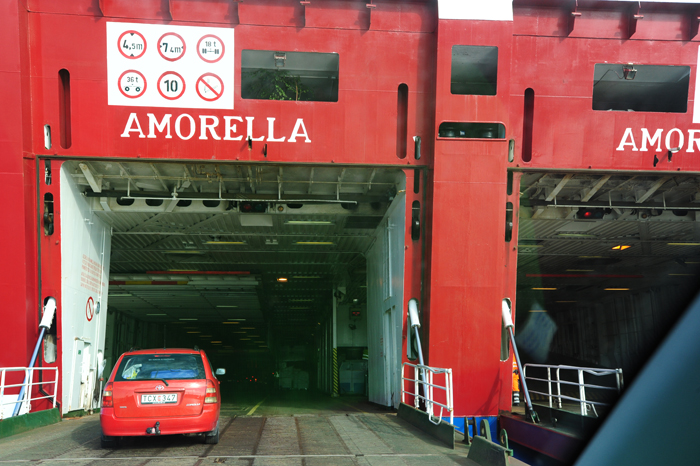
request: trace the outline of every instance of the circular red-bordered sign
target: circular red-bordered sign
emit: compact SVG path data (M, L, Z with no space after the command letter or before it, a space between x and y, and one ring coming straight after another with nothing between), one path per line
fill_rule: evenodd
M86 317L88 321L92 320L94 316L95 306L94 301L92 297L89 297L87 301L86 308Z
M225 52L224 42L218 37L212 34L208 34L199 39L197 46L197 53L202 60L208 63L214 63L220 61ZM204 40L208 38L211 40ZM211 57L213 58L206 58Z
M163 73L158 80L157 87L158 91L163 98L170 100L175 100L180 98L185 93L185 79L179 74L172 71L168 71ZM167 77L172 77L169 79L163 79Z
M145 37L137 31L133 30L129 30L121 34L118 40L118 47L121 54L128 59L137 59L144 55L147 45ZM135 51L139 54L134 54ZM131 37L124 37L128 35Z
M145 77L139 71L133 70L126 70L119 76L118 83L120 92L127 98L138 98L144 94L147 85Z
M215 74L211 73L205 73L199 77L196 83L196 90L198 95L204 100L210 102L217 100L223 95L224 88L224 84L221 78ZM215 78L208 81L204 78L208 78L206 77Z
M184 39L178 34L171 32L169 32L162 35L158 41L158 51L161 57L169 61L176 61L184 56L186 49L186 45ZM169 36L173 37L176 42L179 41L179 43L174 43L170 42Z

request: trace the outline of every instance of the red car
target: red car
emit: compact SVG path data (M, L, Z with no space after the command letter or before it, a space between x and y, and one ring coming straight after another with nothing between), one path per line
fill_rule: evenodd
M125 352L119 359L104 389L100 414L101 432L101 444L103 448L116 447L121 436L140 436L202 433L205 443L216 444L219 439L220 390L217 375L225 374L224 368L213 371L204 351L196 349L150 349Z

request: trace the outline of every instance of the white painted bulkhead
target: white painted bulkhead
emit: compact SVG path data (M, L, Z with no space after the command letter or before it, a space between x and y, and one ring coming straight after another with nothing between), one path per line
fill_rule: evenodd
M386 213L385 217L378 229L376 240L366 254L367 266L367 337L369 361L368 367L369 379L369 401L387 406L399 407L400 399L400 380L402 337L404 282L404 248L406 207L405 195L402 187Z
M98 408L100 387L99 379L103 361L105 333L107 320L107 302L111 239L111 228L93 213L87 200L64 166L61 170L60 190L61 260L61 302L59 308L61 313L62 375L62 413L83 409L89 410Z

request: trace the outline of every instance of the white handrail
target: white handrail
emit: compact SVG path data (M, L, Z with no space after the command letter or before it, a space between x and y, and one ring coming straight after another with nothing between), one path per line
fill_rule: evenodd
M6 368L0 368L0 420L6 417L11 417L15 407L18 403L22 403L19 413L24 414L30 412L32 401L44 399L52 399L52 405L55 409L56 404L56 400L58 377L58 367L36 367L32 368L24 367L8 367ZM43 396L31 397L32 387L38 385L53 385L53 394ZM13 384L6 384L6 374L9 372L23 372L25 382ZM53 380L38 382L34 382L34 375L35 371L40 371L53 372L54 376ZM19 391L24 386L24 394L21 400L19 399ZM5 392L7 388L16 390L10 390L16 393L6 394ZM3 407L10 406L7 416Z
M540 394L548 397L549 401L549 408L553 407L553 398L557 399L558 408L562 408L562 400L568 400L580 403L580 412L582 416L588 415L589 405L597 415L594 405L609 406L610 403L589 401L586 397L586 388L601 390L615 390L619 393L623 386L622 369L607 369L583 367L564 365L525 364L523 371L523 378L531 381L546 382L548 389L547 393L531 390L529 392ZM615 386L598 385L589 383L585 383L584 376L586 374L599 377L609 375L615 375L616 381ZM561 394L561 384L577 386L579 390L579 397L577 398ZM527 377L527 368L545 368L547 371L547 378ZM577 382L566 381L561 379L561 370L568 371L575 371L577 375ZM556 383L557 394L552 394L552 383ZM552 379L552 369L555 369L556 379Z
M450 424L454 425L454 407L453 388L452 369L436 368L419 364L403 363L401 374L401 398L403 403L405 403L406 394L414 397L414 406L419 409L420 399L425 400L426 411L429 415L429 420L435 424L439 424L442 420L443 409L445 409L449 412ZM446 400L445 404L435 401L434 394L434 389L444 390ZM444 385L440 385L434 382L434 374L444 374L445 378ZM437 418L437 421L433 421L433 405L440 406L440 414ZM413 367L413 378L405 377L405 367ZM413 392L406 390L404 381L409 382L413 382L414 390ZM423 386L422 395L420 389Z

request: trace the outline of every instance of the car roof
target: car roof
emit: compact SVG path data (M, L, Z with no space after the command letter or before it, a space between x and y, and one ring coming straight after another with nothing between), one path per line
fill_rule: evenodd
M142 349L124 352L125 355L140 354L200 354L200 350L196 350L187 348L157 348L153 349Z

